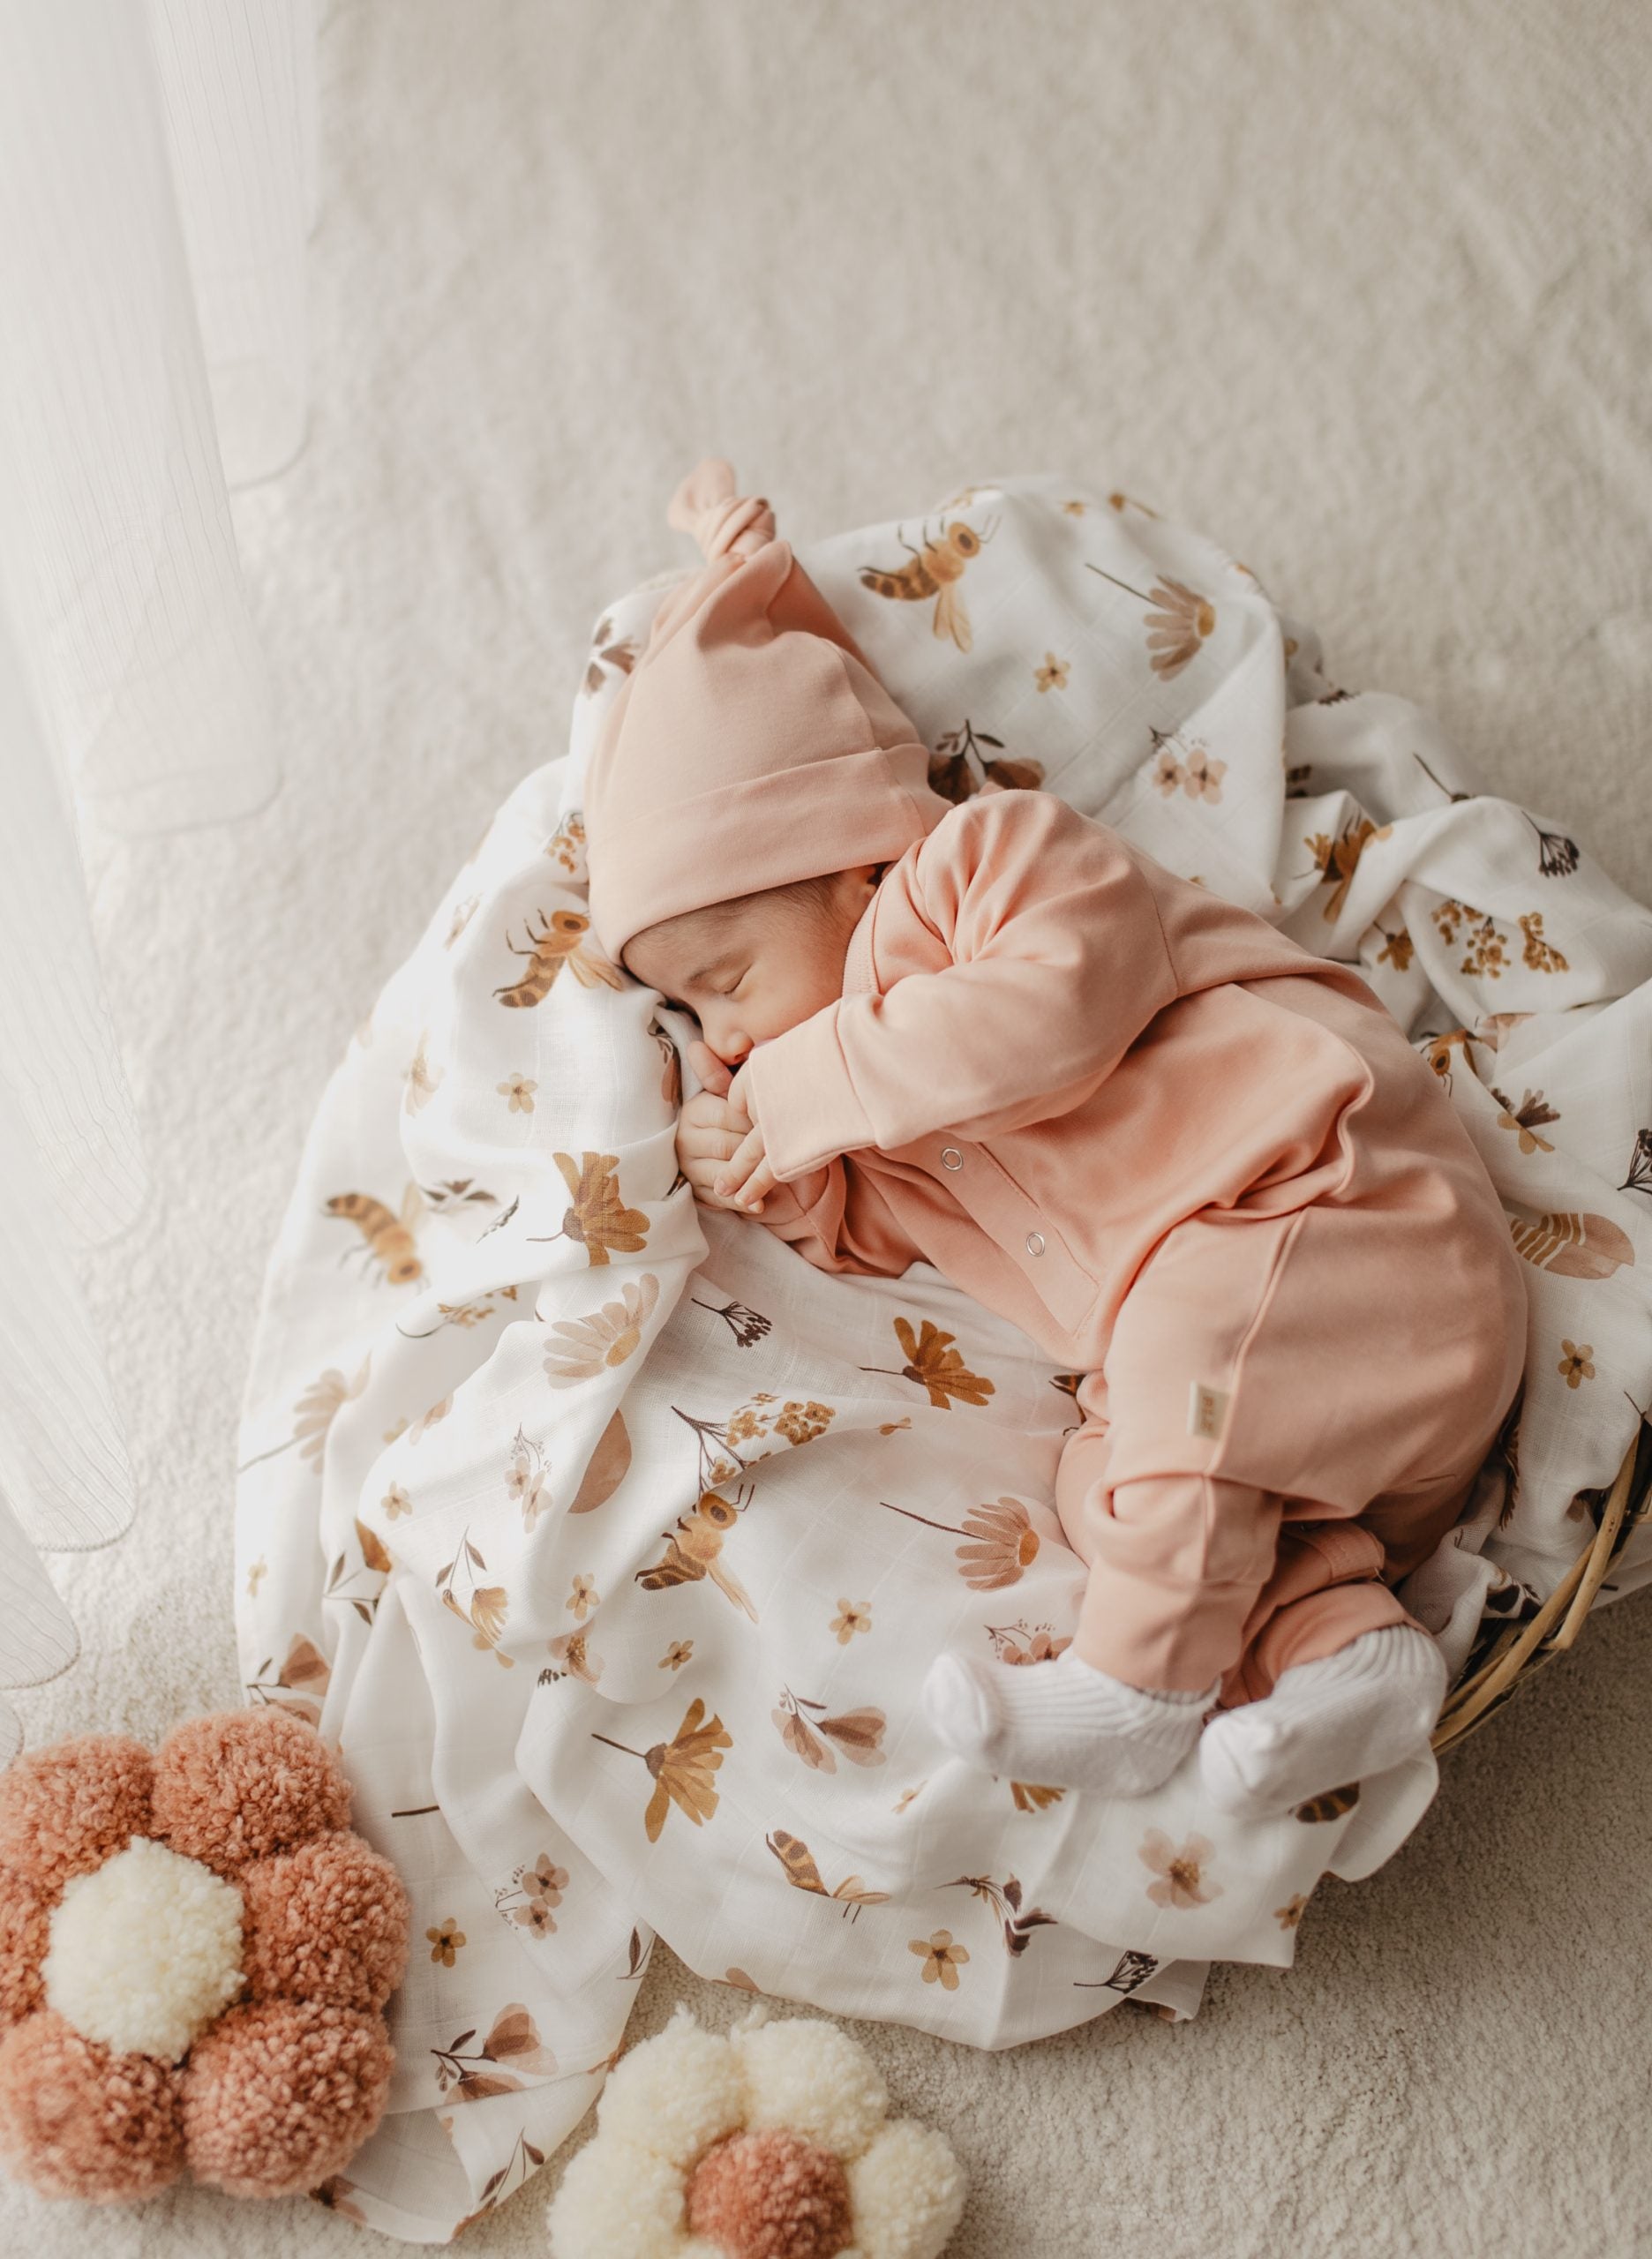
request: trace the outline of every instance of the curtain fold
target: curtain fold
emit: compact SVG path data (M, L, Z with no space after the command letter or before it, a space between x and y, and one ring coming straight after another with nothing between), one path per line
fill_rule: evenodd
M246 815L266 804L280 780L265 670L237 554L227 489L278 474L303 447L309 394L304 254L318 202L314 0L0 0L0 1688L39 1683L73 1660L74 1630L38 1555L107 1543L129 1526L136 1503L116 1406L73 1259L131 1225L146 1195L140 1142L103 987L79 845L88 825L135 835ZM16 1716L0 1701L0 1759L17 1746Z

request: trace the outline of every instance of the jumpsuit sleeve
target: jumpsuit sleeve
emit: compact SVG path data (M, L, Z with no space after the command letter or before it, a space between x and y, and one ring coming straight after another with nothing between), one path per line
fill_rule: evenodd
M857 1182L852 1184L841 1159L833 1159L827 1166L792 1182L806 1212L800 1219L766 1226L774 1235L789 1242L815 1267L829 1272L900 1277L920 1252L899 1235L877 1204Z
M1119 836L1050 792L1017 789L980 796L951 811L920 844L911 864L884 882L906 889L905 912L933 931L951 962L894 981L885 993L846 995L752 1051L747 1062L751 1107L777 1178L786 1182L833 1156L867 1147L890 1152L941 1130L979 1140L1070 1109L1110 1070L1153 1017L1180 993L1151 882Z

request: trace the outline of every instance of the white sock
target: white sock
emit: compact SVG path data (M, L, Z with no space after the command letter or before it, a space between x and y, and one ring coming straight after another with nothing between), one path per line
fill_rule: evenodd
M1130 1686L1085 1663L1069 1647L1055 1662L1017 1666L941 1655L931 1666L923 1685L924 1710L935 1733L955 1753L985 1771L1040 1785L1102 1790L1126 1796L1141 1795L1168 1779L1198 1741L1203 1714L1217 1696L1220 1677L1201 1692L1156 1692Z
M1419 1627L1392 1624L1363 1632L1330 1655L1288 1668L1265 1698L1218 1713L1204 1731L1198 1752L1201 1782L1211 1801L1228 1812L1251 1818L1277 1815L1311 1797L1385 1770L1427 1745L1449 1685L1448 1667L1436 1641Z

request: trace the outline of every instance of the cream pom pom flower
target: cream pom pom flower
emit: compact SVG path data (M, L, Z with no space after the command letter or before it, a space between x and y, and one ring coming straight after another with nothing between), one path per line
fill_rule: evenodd
M912 2120L888 2120L888 2093L869 2054L832 2023L808 2017L769 2022L761 2006L726 2038L705 2030L681 2005L665 2030L627 2053L611 2075L598 2106L597 2133L570 2161L548 2211L554 2259L938 2259L962 2213L965 2176L945 2136Z

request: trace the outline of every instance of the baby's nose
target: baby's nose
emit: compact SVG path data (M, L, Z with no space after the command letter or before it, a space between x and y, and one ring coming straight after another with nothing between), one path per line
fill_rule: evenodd
M739 1066L752 1047L750 1037L727 1021L716 1015L702 1022L703 1033L709 1047L724 1063L732 1068Z

